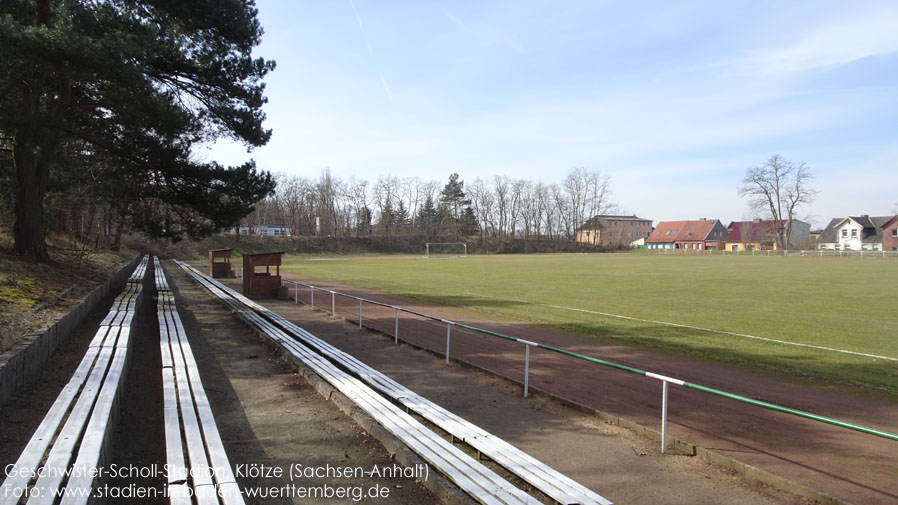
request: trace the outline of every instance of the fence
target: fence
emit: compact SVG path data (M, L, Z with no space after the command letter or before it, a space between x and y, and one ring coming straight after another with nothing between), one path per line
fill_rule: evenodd
M661 434L661 452L665 453L667 445L668 384L679 386L762 408L844 428L892 440L898 442L898 434L824 416L755 399L612 362L563 349L422 313L417 311L291 280L283 280L282 285L293 284L293 297L296 304L300 303L301 293L300 287L307 288L310 308L327 311L328 304L332 316L337 317L337 301L339 296L343 305L342 310L348 315L355 316L355 302L358 302L357 321L361 330L365 320L364 308L366 304L376 308L392 311L389 318L393 323L392 328L379 323L386 318L368 317L368 327L390 335L390 329L397 345L400 336L399 313L409 314L427 321L445 324L445 363L449 363L453 328L466 330L506 341L512 345L509 349L524 347L524 367L523 394L526 398L529 393L530 365L530 348L542 349L550 352L662 381ZM353 309L348 309L343 300L348 300ZM315 292L319 293L317 308Z
M676 249L647 249L640 249L641 254L697 256L705 255L728 256L756 256L779 257L843 257L866 258L898 258L898 251L874 250L837 250L827 249L805 250L763 250L741 251L730 251L723 249L690 249L686 248Z

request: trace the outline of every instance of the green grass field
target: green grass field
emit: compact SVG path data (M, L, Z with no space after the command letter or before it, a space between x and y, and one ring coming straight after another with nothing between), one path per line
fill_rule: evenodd
M721 361L740 363L838 382L849 382L898 392L898 362L750 339L743 337L628 320L573 310L580 309L706 328L898 358L898 262L888 259L824 258L802 257L661 256L637 254L559 254L551 255L503 255L440 259L403 256L322 258L287 256L283 270L311 279L328 280L385 291L437 303L460 306L499 316L563 329L606 341L655 347Z

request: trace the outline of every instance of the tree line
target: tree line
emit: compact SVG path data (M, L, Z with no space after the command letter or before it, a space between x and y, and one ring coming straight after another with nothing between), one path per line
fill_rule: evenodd
M389 237L411 234L423 235L429 240L437 239L458 241L468 238L537 238L573 241L578 227L594 215L616 212L618 208L611 200L610 177L598 171L579 167L571 170L560 183L548 184L538 181L499 176L477 178L467 184L456 174L451 174L447 182L411 177L402 178L386 175L373 181L351 177L343 180L325 168L317 179L277 174L275 178L277 185L273 194L259 203L255 211L241 221L249 233L255 233L263 226L281 226L286 233L298 236L327 236L344 237L377 235Z

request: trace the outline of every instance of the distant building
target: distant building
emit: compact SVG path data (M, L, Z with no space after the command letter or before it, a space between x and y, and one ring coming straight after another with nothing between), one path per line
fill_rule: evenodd
M279 236L291 236L290 227L287 225L274 224L276 225L262 225L250 227L245 225L240 226L239 231L240 235ZM230 228L227 233L232 235L236 234L235 228Z
M775 221L755 219L750 221L731 222L727 229L728 234L725 249L729 251L778 250ZM790 225L789 249L803 249L808 247L810 239L810 224L799 220L793 220Z
M712 220L703 219L699 220L659 222L646 241L647 249L691 249L696 250L719 249L724 246L727 236L727 230L718 219Z
M876 216L862 215L857 217L852 216L832 219L819 238L817 245L818 249L851 251L865 251L897 250L898 244L892 240L898 238L898 216Z
M820 229L810 231L809 236L809 249L817 249L817 244L818 246L819 239L822 234L824 230Z
M588 220L576 230L576 238L577 242L610 247L628 245L641 238L647 238L652 231L652 220L640 218L635 215L630 216L608 215L597 215Z
M898 215L895 215L883 223L880 227L883 239L882 250L894 251L898 251Z

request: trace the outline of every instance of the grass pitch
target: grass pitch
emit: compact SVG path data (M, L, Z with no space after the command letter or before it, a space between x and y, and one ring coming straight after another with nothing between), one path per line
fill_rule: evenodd
M637 254L552 254L548 255L503 255L440 259L406 256L325 258L300 256L286 256L283 270L311 279L341 282L443 304L459 306L507 318L559 328L605 341L649 346L726 362L733 362L842 382L851 382L898 392L898 362L836 352L764 341L739 336L652 323L658 321L898 358L898 262L890 259L789 257L663 256ZM594 313L618 314L648 321L634 321Z

